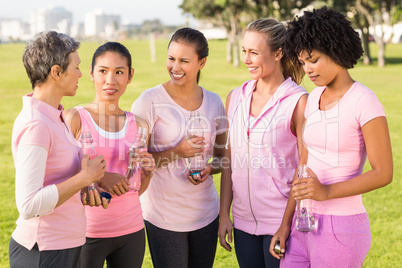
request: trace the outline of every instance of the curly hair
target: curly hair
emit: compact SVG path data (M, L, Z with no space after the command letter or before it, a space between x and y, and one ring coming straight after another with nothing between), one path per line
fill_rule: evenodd
M297 17L289 23L289 28L287 32L284 47L284 52L289 55L295 63L299 63L298 57L303 50L310 54L312 50L316 50L327 55L338 65L347 69L353 68L363 54L361 40L357 32L351 27L351 22L346 19L344 15L335 10L325 7L318 9L312 11L314 12L305 11L303 16Z

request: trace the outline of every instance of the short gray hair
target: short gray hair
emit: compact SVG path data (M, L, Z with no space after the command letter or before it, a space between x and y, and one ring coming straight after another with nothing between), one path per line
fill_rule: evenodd
M45 82L53 65L57 65L61 67L62 73L66 70L69 64L69 54L75 52L79 48L80 44L71 37L65 34L54 31L44 31L35 35L33 39L27 42L23 56L23 63L33 88L38 85Z

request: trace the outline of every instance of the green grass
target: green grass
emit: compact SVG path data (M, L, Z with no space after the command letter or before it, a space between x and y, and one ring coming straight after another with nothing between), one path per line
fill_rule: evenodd
M399 267L402 263L402 215L400 207L402 203L401 185L402 145L402 128L400 124L402 117L400 110L402 99L401 89L402 81L402 45L388 45L386 53L390 60L390 64L385 68L380 69L375 66L364 66L360 63L351 71L352 77L374 90L384 106L387 115L392 143L394 160L394 180L390 186L363 195L364 202L370 217L372 236L372 245L363 267ZM8 267L8 245L10 236L15 227L15 223L18 215L15 204L14 191L14 166L10 146L12 127L13 123L22 106L21 96L29 93L31 88L22 63L23 44L1 44L0 49L0 92L2 98L0 108L0 149L1 161L0 187L3 193L0 200L2 205L0 212L0 267ZM133 81L129 86L120 104L123 109L130 110L131 105L141 92L169 79L165 66L167 41L159 40L157 44L157 59L156 63L151 63L149 49L147 41L127 41L123 42L132 53L135 72ZM222 41L210 41L210 55L203 71L200 84L207 89L218 93L224 102L228 92L249 78L248 72L244 64L238 69L225 62L225 53L226 43ZM80 80L77 95L71 98L64 98L62 102L66 109L92 101L94 94L93 86L89 78L88 72L91 56L100 43L83 43L79 51L83 76ZM218 245L217 253L214 267L237 267L235 252L228 253ZM150 256L147 248L143 267L152 267ZM314 86L308 79L302 83L309 92ZM214 177L219 192L219 176ZM376 54L376 49L373 45L371 53ZM370 167L367 163L366 169Z

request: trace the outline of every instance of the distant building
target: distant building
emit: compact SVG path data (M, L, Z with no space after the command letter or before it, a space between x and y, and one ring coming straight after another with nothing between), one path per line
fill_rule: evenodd
M141 24L133 24L129 22L122 22L120 26L120 32L119 39L125 40L139 34L141 30L142 26Z
M395 43L402 43L402 22L398 22L400 23L395 24L393 27L394 34L392 38L392 42Z
M71 25L71 28L70 33L71 37L75 38L75 39L79 40L85 37L85 28L83 23L75 23Z
M92 12L86 13L85 18L85 35L89 37L94 37L111 39L117 37L120 25L121 18L120 15L105 14L102 9L98 9Z
M208 40L215 39L223 39L227 38L227 32L225 28L223 27L214 26L212 23L207 20L200 20L198 23L197 29L204 34L204 35Z
M29 24L22 21L18 19L1 19L0 22L0 42L27 41L30 37L30 35Z
M48 7L42 8L31 12L30 22L31 26L31 33L34 34L46 30L53 30L64 33L69 34L71 29L72 19L72 12L68 11L62 7Z

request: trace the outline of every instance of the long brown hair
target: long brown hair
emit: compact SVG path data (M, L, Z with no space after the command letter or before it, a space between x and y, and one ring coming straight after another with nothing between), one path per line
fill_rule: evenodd
M286 30L285 23L282 23L272 18L263 18L252 22L247 26L246 31L255 32L266 34L266 44L270 47L271 51L277 51L281 48L283 53L283 47L285 39ZM284 53L281 59L282 72L285 78L285 79L290 76L295 83L300 84L304 75L303 68L299 65L296 64Z
M178 30L174 33L170 41L169 42L168 47L170 46L171 42L176 42L183 41L183 42L194 46L199 60L200 60L207 57L209 53L209 49L207 40L202 32L199 31L195 29L187 27ZM197 76L197 84L198 84L200 77L200 71L198 71Z

